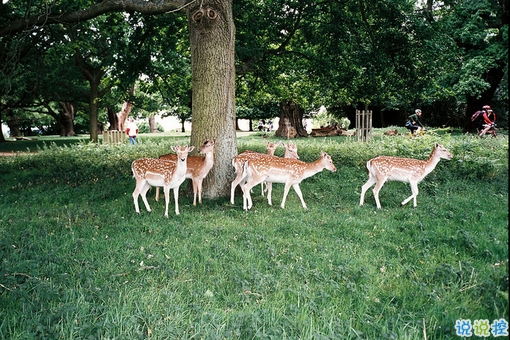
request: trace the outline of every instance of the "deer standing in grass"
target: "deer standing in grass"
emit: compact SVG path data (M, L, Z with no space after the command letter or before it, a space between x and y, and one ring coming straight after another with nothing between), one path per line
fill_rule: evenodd
M429 173L433 171L441 159L451 160L453 156L445 147L435 142L434 148L427 160L422 160L384 156L379 156L368 161L366 165L369 173L369 179L362 187L360 202L360 206L364 204L364 197L367 190L372 186L376 184L373 190L375 200L378 209L382 209L379 199L379 191L387 180L393 181L406 182L410 183L412 195L401 202L401 207L413 199L414 207L417 206L418 185Z
M312 176L326 168L334 173L336 169L331 158L328 154L321 152L320 158L313 162L308 163L295 159L281 158L267 155L256 158L246 160L243 166L243 172L247 179L245 185L242 185L243 193L243 210L249 210L252 206L252 201L250 193L250 189L254 186L265 181L269 183L284 183L285 185L281 208L285 207L286 198L291 187L293 187L300 199L304 209L308 209L302 195L299 184L305 179Z
M186 169L186 163L188 155L194 148L193 146L172 146L171 148L177 155L177 162L170 161L152 158L144 158L133 161L131 168L136 182L136 186L132 195L134 200L135 210L139 214L138 196L141 195L147 211L151 211L150 207L147 201L146 194L151 186L162 187L165 195L165 217L168 217L169 191L173 188L175 204L175 214L179 216L178 199L178 190L180 186L185 179Z
M279 142L274 143L266 142L267 153L263 154L249 150L242 153L233 158L232 163L233 166L237 175L237 176L233 181L231 185L231 204L234 204L234 200L235 188L247 177L243 173L243 165L246 161L246 160L259 157L261 155L269 155L273 156L277 146L281 145L285 147L284 158L288 158L299 159L297 152L297 147L294 143L290 142L286 144ZM264 196L264 183L261 183L262 196ZM266 188L269 190L269 187Z
M243 176L243 165L246 160L250 158L255 158L259 156L265 154L249 150L247 150L242 153L236 156L232 160L232 164L237 175L233 181L231 185L231 204L234 204L234 197L235 189L239 183L245 179ZM266 141L266 155L273 155L276 149L280 142L273 143ZM262 188L262 194L264 189Z
M202 184L204 179L213 166L214 162L214 148L215 142L209 139L206 139L198 151L200 154L205 154L205 157L199 156L188 156L187 161L187 169L185 177L187 179L191 179L192 181L194 197L193 201L193 205L196 206L197 194L200 205L202 202ZM177 155L170 153L159 157L159 159L173 161L177 161ZM155 200L159 201L159 187L156 187L156 195Z

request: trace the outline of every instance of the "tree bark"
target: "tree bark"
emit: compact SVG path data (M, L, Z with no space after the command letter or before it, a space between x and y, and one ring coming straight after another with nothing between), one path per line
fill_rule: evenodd
M150 133L154 133L158 131L157 129L157 125L156 123L154 114L150 114L148 118L149 123L149 127Z
M108 131L122 131L119 127L119 118L117 113L115 113L111 107L107 107L106 109L109 125Z
M61 106L61 110L59 110L59 119L58 119L60 126L60 136L63 137L71 136L75 136L76 134L74 130L74 125L75 113L73 104L69 102L59 102L60 106Z
M235 30L232 13L232 0L205 0L194 3L188 10L188 23L190 38L192 69L192 121L191 144L198 148L208 138L215 140L214 166L204 181L203 197L212 197L228 196L230 191L230 185L234 175L231 159L237 155L237 148L235 126L235 71L234 56Z
M8 108L6 111L7 118L6 122L10 130L10 136L13 137L21 137L21 132L19 128L19 122L12 109Z
M104 91L100 91L101 80L104 74L104 71L102 67L94 67L88 64L83 56L77 51L74 55L76 64L89 83L90 87L89 100L89 105L90 113L89 111L90 125L90 141L97 143L98 141L99 122L98 121L98 102L101 96L104 95Z
M302 123L303 119L303 110L296 103L292 101L282 100L280 103L280 116L279 125L275 135L284 138L307 137L308 135L307 131L304 128Z
M123 131L125 130L125 124L130 113L133 105L133 103L129 101L125 101L122 106L122 107L121 111L116 114L118 118L118 129L116 130ZM131 91L131 94L135 93L134 92L134 87Z

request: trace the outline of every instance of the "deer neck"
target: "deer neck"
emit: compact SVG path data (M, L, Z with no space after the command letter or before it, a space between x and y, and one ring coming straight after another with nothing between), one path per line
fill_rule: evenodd
M214 161L214 157L213 152L207 152L205 156L203 162L204 167L205 167L210 170L212 168Z
M179 176L183 176L186 174L187 168L187 158L184 162L179 158L178 157L177 164L175 170L175 174Z
M425 166L424 170L425 174L426 175L433 171L439 162L440 161L440 157L437 154L435 148L425 162Z
M311 163L304 163L306 164L304 168L303 177L303 178L307 178L312 176L319 172L321 172L324 168L324 167L321 163L322 159L321 158Z

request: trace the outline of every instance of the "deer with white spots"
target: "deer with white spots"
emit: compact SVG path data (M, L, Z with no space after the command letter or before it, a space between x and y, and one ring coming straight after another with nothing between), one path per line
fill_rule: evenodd
M276 147L280 145L284 146L285 150L283 158L299 159L297 152L297 147L292 141L287 144L280 142L272 143L266 141L267 153L263 154L249 150L242 153L235 157L232 161L232 165L234 166L237 176L234 180L231 185L231 204L234 204L234 193L237 186L241 181L246 180L246 176L243 172L243 165L248 159L260 157L258 156L263 155L274 155ZM266 182L262 182L261 185L262 193L262 197L267 190L268 193L268 200L271 205L271 198L272 184ZM264 183L266 186L266 190L264 188Z
M237 175L233 181L231 185L231 204L234 204L234 197L235 189L240 182L244 179L242 166L246 160L252 158L256 158L264 154L254 151L248 150L236 156L232 160L232 164L234 168ZM276 149L280 142L273 143L266 141L266 145L267 155L273 155ZM262 186L262 194L265 192Z
M373 192L378 210L382 208L379 200L379 192L386 181L393 181L406 182L410 183L412 194L400 204L404 205L413 199L414 207L417 206L418 185L427 175L433 171L441 159L451 160L453 156L445 147L435 142L434 148L427 160L420 160L409 158L402 158L386 156L380 156L369 160L366 164L369 174L369 179L362 187L360 202L360 206L364 204L364 197L367 190L375 184Z
M179 216L178 197L178 189L185 179L187 165L186 165L188 154L195 148L192 146L172 146L171 148L177 155L177 162L151 158L144 158L133 161L131 168L136 182L136 186L132 195L134 200L135 210L139 214L138 196L141 195L147 211L151 211L150 207L147 201L146 194L151 186L163 187L165 198L165 212L164 216L168 218L169 192L173 188L175 205L175 214Z
M198 196L198 202L202 204L202 184L204 179L213 166L214 162L214 148L215 142L209 139L206 139L198 151L199 155L204 153L205 157L199 156L188 156L187 161L187 168L185 177L192 180L194 197L193 201L193 205L196 206L197 194ZM177 161L177 155L172 153L159 156L159 159L173 161ZM156 189L156 201L159 201L159 186Z
M337 170L333 163L331 157L322 151L319 159L310 163L303 162L299 160L265 155L258 158L248 159L243 165L243 173L247 180L245 185L242 185L243 193L243 210L249 210L252 206L252 201L250 193L250 189L254 186L265 181L269 183L284 183L285 185L281 208L285 207L286 198L291 187L293 187L301 201L303 208L308 209L302 195L299 184L305 179L312 176L326 168L334 173Z

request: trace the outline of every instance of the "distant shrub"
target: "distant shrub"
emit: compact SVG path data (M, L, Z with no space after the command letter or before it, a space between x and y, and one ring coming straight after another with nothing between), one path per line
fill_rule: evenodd
M149 122L141 122L139 125L138 123L139 133L150 133L150 127L148 123ZM162 125L158 123L156 125L157 131L162 132L164 132L164 129Z

